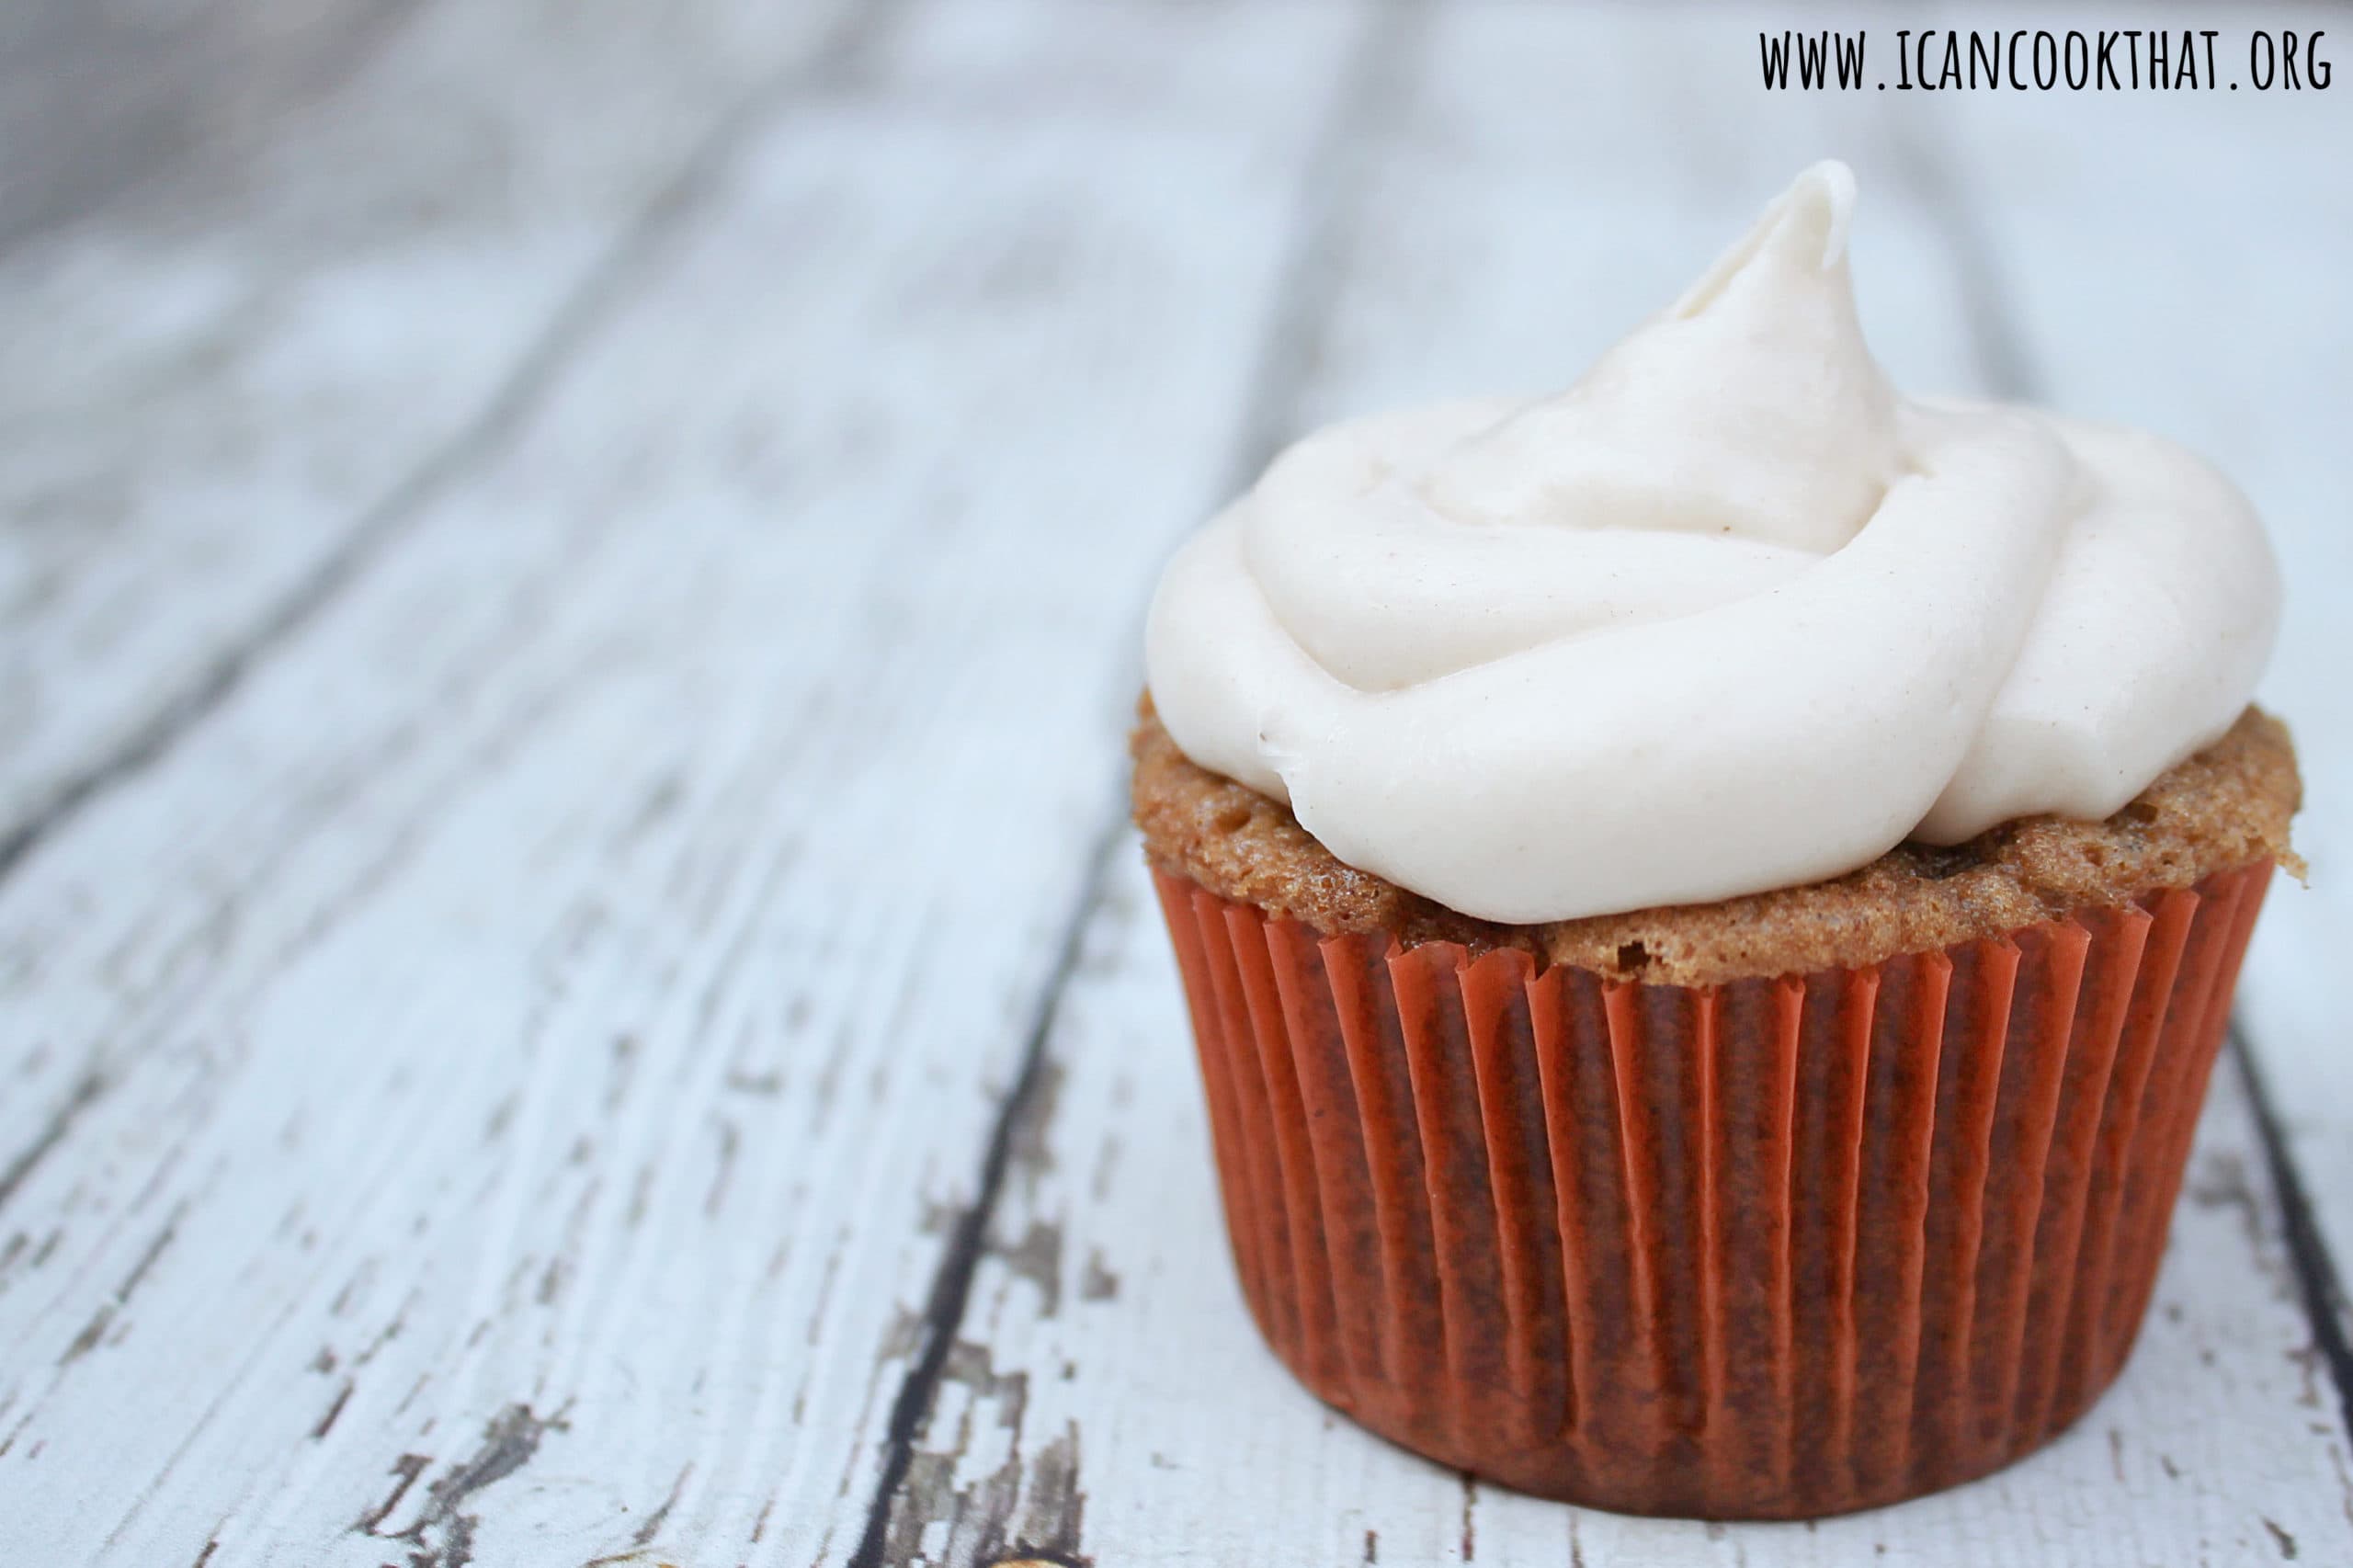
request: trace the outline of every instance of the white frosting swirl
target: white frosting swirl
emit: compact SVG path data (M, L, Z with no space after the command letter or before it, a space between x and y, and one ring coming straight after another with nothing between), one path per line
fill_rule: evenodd
M1863 344L1845 260L1853 176L1834 162L1811 168L1691 290L1552 399L1455 404L1347 422L1302 439L1171 561L1153 603L1147 636L1148 681L1163 724L1193 761L1281 800L1336 857L1472 915L1522 924L1722 898L1836 876L1911 837L1952 844L2020 814L2103 818L2234 723L2268 657L2278 617L2279 575L2257 519L2235 488L2196 457L2154 436L2009 407L1899 397Z

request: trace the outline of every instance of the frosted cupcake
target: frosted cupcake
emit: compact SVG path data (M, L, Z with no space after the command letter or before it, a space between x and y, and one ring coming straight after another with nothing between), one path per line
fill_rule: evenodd
M1813 1516L1895 1500L1980 1475L2030 1450L2079 1415L2120 1369L2146 1305L2240 959L2300 791L2286 731L2247 704L2278 618L2278 574L2256 518L2227 480L2156 437L2010 407L1901 397L1861 341L1845 257L1852 176L1829 163L1809 170L1693 288L1552 399L1455 404L1348 422L1304 438L1175 557L1153 603L1133 796L1191 1004L1237 1271L1260 1329L1323 1399L1410 1449L1528 1490L1620 1509L1722 1517Z

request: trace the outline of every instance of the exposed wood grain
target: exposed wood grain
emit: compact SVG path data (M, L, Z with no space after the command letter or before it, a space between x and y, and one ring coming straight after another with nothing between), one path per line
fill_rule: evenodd
M95 793L142 767L433 499L532 398L626 278L647 215L663 220L665 187L748 99L821 47L837 6L779 6L726 0L598 17L569 4L435 6L404 19L373 13L335 30L285 7L215 0L252 38L207 29L204 48L168 48L183 17L143 26L110 7L54 48L25 48L19 71L61 90L102 78L112 115L135 120L150 90L194 120L186 158L85 221L26 237L0 262L0 871ZM100 154L45 119L8 142L66 159ZM279 85L256 59L290 59ZM349 74L324 97L313 77Z
M1040 983L1038 1013L1024 1040L1012 1086L996 1110L972 1196L954 1222L922 1312L920 1352L911 1360L893 1397L866 1515L849 1560L854 1568L880 1568L884 1562L904 1561L925 1509L942 1501L937 1464L927 1464L917 1473L915 1447L946 1380L970 1378L972 1346L959 1337L969 1305L972 1287L1015 1155L1015 1142L1051 1115L1053 1078L1044 1045L1078 960L1078 944L1120 833L1106 831L1082 881L1072 921L1057 946L1055 961ZM1039 1462L1067 1478L1053 1489L1064 1516L1024 1540L1027 1551L1076 1545L1075 1452L1040 1456ZM1051 1294L1059 1267L1060 1237L1050 1230L1034 1230L1002 1255Z
M672 1551L799 1563L857 1540L893 1388L924 1343L919 1312L1085 867L1088 823L1109 817L1135 597L1157 556L1219 486L1326 85L1357 21L1348 6L1236 10L1213 28L1173 10L982 4L928 10L845 80L757 124L503 446L438 494L399 540L134 782L94 801L0 884L10 1049L0 1148L49 1146L1 1211L0 1558L133 1563L570 1562Z

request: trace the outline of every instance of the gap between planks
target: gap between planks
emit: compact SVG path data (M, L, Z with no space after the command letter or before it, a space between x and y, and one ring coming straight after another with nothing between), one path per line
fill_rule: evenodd
M970 1301L972 1286L1011 1160L1015 1134L1038 1101L1047 1062L1047 1044L1081 955L1086 931L1100 902L1111 857L1124 837L1124 794L1098 834L1024 1040L1016 1078L1005 1096L984 1146L973 1199L958 1219L931 1286L921 1319L922 1346L892 1403L881 1470L858 1546L849 1559L849 1568L881 1568L884 1562L892 1515Z
M1413 44L1427 23L1427 0L1378 0L1347 59L1313 146L1303 163L1301 218L1276 281L1273 303L1220 494L1249 483L1288 437L1323 322L1318 304L1341 257L1368 167L1368 131L1373 113L1411 60ZM1014 1138L1038 1099L1054 1023L1080 959L1086 929L1103 900L1111 857L1124 839L1128 808L1123 778L1098 824L1087 869L1064 922L1055 963L1041 985L1014 1082L998 1108L975 1180L973 1199L960 1217L927 1296L918 1352L892 1402L881 1464L860 1538L846 1568L882 1568L915 1445L933 1407L970 1301L973 1278L1003 1189Z
M2247 1096L2280 1218L2283 1242L2297 1285L2300 1301L2312 1328L2314 1352L2336 1395L2337 1414L2349 1438L2353 1437L2353 1343L2348 1342L2346 1327L2347 1303L2340 1272L2318 1224L2303 1176L2296 1162L2245 1027L2234 1020L2231 1028L2230 1053Z
M286 594L202 667L193 684L170 699L111 752L74 773L0 838L0 883L5 883L45 844L109 794L153 769L204 726L267 660L342 599L442 497L501 452L642 282L656 273L667 245L691 223L738 153L797 99L855 80L904 9L906 0L845 0L815 40L726 108L620 230L602 256L556 303L540 330L527 341L480 411L358 516L336 544ZM0 1168L2 1209L113 1085L95 1070L80 1079L33 1140Z
M666 247L701 209L734 156L793 100L855 77L903 9L906 0L846 0L813 46L731 105L630 221L581 281L559 300L540 331L526 343L479 413L359 514L335 546L251 625L210 659L194 680L108 754L69 775L0 838L0 883L41 846L108 792L151 770L224 705L262 663L337 601L433 504L504 448L639 284L654 272Z

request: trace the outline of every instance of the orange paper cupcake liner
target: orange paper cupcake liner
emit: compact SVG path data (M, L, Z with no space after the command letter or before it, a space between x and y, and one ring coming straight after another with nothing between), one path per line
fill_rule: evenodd
M2079 1415L2121 1369L2147 1305L2240 961L2270 873L2268 864L2008 934L1854 970L1695 988L1618 983L1509 951L1318 933L1155 872L1194 1020L1234 1264L1252 1312L1277 1355L1321 1398L1405 1448L1526 1491L1625 1511L1728 1518L1811 1517L1889 1503L1980 1476L2032 1450Z

